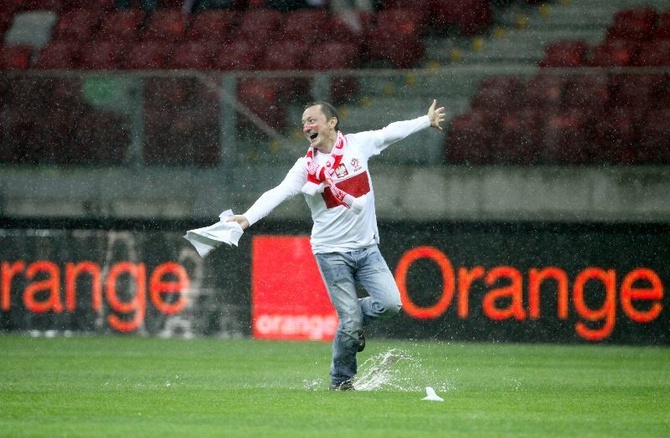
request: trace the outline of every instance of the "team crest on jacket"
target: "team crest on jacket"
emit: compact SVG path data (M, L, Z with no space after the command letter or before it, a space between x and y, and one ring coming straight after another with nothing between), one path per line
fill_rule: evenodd
M356 172L360 170L360 163L358 159L357 158L353 158L351 161L351 166L353 167L353 171Z
M345 165L344 164L340 164L335 170L335 173L338 178L342 178L348 175L348 172Z

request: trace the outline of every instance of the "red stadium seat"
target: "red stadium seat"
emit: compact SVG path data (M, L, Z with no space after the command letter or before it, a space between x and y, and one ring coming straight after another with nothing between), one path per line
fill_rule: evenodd
M238 102L266 124L275 129L282 130L286 128L288 119L286 108L279 101L276 91L273 87L267 85L261 80L249 79L239 81L237 93ZM253 121L244 116L240 116L238 122L241 127L248 128L252 128L255 126Z
M540 110L558 110L562 105L564 92L568 79L564 76L544 74L539 74L529 79L524 85L521 99L528 107Z
M234 30L237 17L237 12L229 10L204 10L194 15L186 35L189 40L193 40L204 41L202 40L215 41L221 43L231 41Z
M353 69L358 66L360 58L360 46L354 43L336 41L324 42L319 50L309 54L305 59L305 68L309 70L322 71L329 71ZM347 102L358 90L358 79L353 76L340 76L336 75L331 77L330 90L330 99L337 103Z
M68 70L74 68L77 62L80 51L79 42L75 41L57 40L47 44L39 53L34 68L41 69L57 69Z
M670 149L667 144L670 144L670 109L664 108L648 112L646 116L642 121L639 133L639 143L638 147L635 151L635 162L641 164L659 164L666 165L670 164Z
M544 114L533 108L508 112L504 115L500 119L491 154L492 158L491 164L527 165L538 164L540 155L539 148L541 144Z
M471 36L480 33L490 26L493 22L493 9L490 0L428 0L428 17L431 21L431 26L435 29L439 31L454 27L463 35Z
M583 75L575 75L566 84L564 95L564 107L571 109L577 109L583 111L587 117L593 117L605 112L610 102L610 93L609 81L607 76L599 74L585 74Z
M650 7L640 7L616 11L612 25L608 28L607 39L621 39L639 41L646 40L651 37L659 17L659 12Z
M4 45L0 47L0 70L28 70L31 66L31 61L33 53L33 49L32 46L24 45Z
M655 67L670 66L670 38L666 39L656 39L643 43L634 62L634 66L649 67Z
M52 39L59 40L70 40L87 41L91 39L97 30L102 19L102 13L91 9L75 9L63 14L58 21L52 33Z
M543 129L543 136L540 155L542 163L553 164L587 164L593 162L593 157L592 148L589 143L587 135L587 127L589 124L586 120L585 114L580 109L569 109L561 112L549 114L545 122Z
M24 11L42 11L40 10L52 11L60 13L64 6L70 0L24 0L22 3L21 10Z
M594 158L594 162L601 164L608 164L623 165L635 163L635 151L638 140L638 128L642 115L634 109L625 107L619 107L617 108L612 108L595 122L595 126L594 141L597 147L593 149Z
M115 9L115 0L71 0L64 4L64 10L83 9L91 9L95 11L99 11L107 13Z
M592 56L588 65L595 67L625 67L633 65L639 49L640 43L632 40L618 39L605 41L594 48Z
M146 13L142 10L134 9L128 10L121 10L109 12L104 16L99 30L96 35L96 39L101 40L108 40L117 42L124 41L134 41L138 39L140 31L145 19Z
M239 24L235 34L235 39L241 39L264 44L269 44L275 41L275 37L281 26L283 18L283 14L280 11L271 9L249 9L241 15Z
M659 13L659 17L655 28L650 38L657 40L664 39L670 39L670 10L666 10Z
M515 110L520 108L523 103L521 98L523 87L521 80L515 77L491 77L480 82L477 90L471 101L471 108L482 112L488 115L490 121L495 123L504 112Z
M151 70L164 68L168 57L171 51L171 45L160 41L140 41L131 46L123 64L123 69L140 70Z
M285 40L298 41L302 44L310 44L319 42L329 37L328 30L329 17L325 9L299 9L285 14L281 28L281 40Z
M475 111L464 114L454 117L450 122L445 140L445 158L447 164L463 164L478 165L489 164L491 161L491 145L493 144L494 134L486 115L480 112Z
M336 41L354 43L360 44L364 33L373 27L375 23L375 13L371 11L357 10L349 10L344 13L331 16L327 25L328 33L328 39L332 41Z
M212 68L218 70L226 71L235 70L253 70L257 66L261 56L261 46L253 42L242 40L237 40L224 46L214 56L212 60Z
M589 44L582 40L565 40L549 44L545 49L544 55L539 64L540 67L577 67L586 66L589 48Z
M618 74L612 76L610 80L610 86L612 93L610 101L613 106L630 108L643 113L649 108L653 106L660 96L662 90L666 88L667 82L666 77L661 74Z
M73 141L76 148L80 153L76 161L80 164L111 165L121 165L125 160L128 148L131 142L131 125L128 117L108 110L89 111L83 113L78 122Z
M80 52L79 64L79 68L94 70L115 70L121 68L127 49L127 44L123 42L107 41L101 41L97 40L85 45Z
M167 63L167 68L178 69L206 70L211 68L211 61L216 51L220 46L219 42L203 40L205 41L189 41L178 43L173 46L173 52Z
M192 106L196 79L191 77L152 77L145 80L144 94L146 107L157 110L163 109L186 109Z
M184 37L188 21L189 16L180 10L176 9L158 9L149 16L144 30L141 34L142 40L157 40L171 42L178 41Z
M283 40L270 45L266 48L258 67L263 70L272 71L280 70L284 71L291 70L299 70L303 68L303 60L306 53L303 46L288 40ZM297 95L307 91L308 84L306 80L301 78L271 78L266 80L266 84L274 88L280 98Z

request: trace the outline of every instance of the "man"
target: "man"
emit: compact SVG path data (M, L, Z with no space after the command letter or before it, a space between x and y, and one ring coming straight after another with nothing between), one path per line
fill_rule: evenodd
M228 220L238 222L243 230L266 216L277 206L290 197L303 193L311 212L312 219L311 246L331 301L337 311L339 323L333 343L330 374L332 390L352 390L354 377L357 371L357 353L365 347L363 328L376 319L396 315L401 309L400 295L394 277L378 249L379 237L375 210L374 193L368 169L368 158L380 153L391 144L425 128L432 127L442 130L440 123L445 120L445 111L434 99L426 115L415 119L391 123L383 129L344 135L339 130L339 117L336 110L327 102L317 102L306 106L302 118L303 132L310 145L305 157L299 158L279 185L263 194L244 214L231 216ZM359 300L355 287L355 283L360 283L369 295Z

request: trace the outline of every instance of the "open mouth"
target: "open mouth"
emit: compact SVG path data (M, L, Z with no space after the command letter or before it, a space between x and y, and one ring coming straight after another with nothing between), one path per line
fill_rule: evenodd
M315 132L315 133L310 134L309 136L310 140L313 140L317 138L318 134L318 133Z

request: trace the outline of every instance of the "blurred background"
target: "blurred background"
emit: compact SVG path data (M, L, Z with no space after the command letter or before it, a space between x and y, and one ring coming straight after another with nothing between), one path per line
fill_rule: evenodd
M307 150L299 125L303 106L316 98L332 101L341 111L344 132L379 128L393 121L423 115L434 97L447 108L448 120L443 133L429 129L391 148L373 163L381 219L433 220L437 219L667 222L670 217L670 75L670 0L428 0L424 1L120 0L2 0L0 27L0 217L7 219L55 218L94 219L214 219L225 207L244 211L259 194L278 183L292 163ZM277 210L275 218L304 218L307 210L299 198Z

